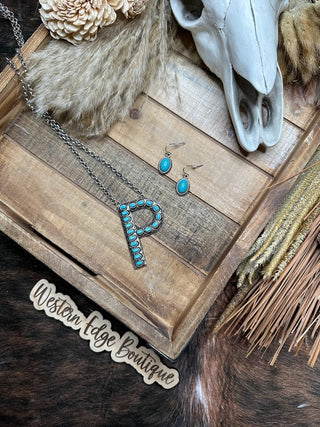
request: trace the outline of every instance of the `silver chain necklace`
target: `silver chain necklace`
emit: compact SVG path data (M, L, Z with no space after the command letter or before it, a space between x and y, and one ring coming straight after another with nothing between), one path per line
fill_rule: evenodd
M138 188L110 163L85 145L72 137L65 132L57 121L46 111L40 116L46 123L59 137L70 150L75 157L101 191L116 207L119 214L134 268L140 268L146 265L146 260L140 238L153 234L160 229L163 221L163 213L160 205L153 200L145 198L143 194ZM35 113L35 107L33 104L33 93L32 88L25 78L28 72L26 63L21 53L21 49L24 44L24 39L19 22L11 11L0 2L0 14L10 22L18 48L16 49L17 55L21 64L21 69L17 68L13 61L7 58L7 61L13 69L18 77L22 87L23 95L29 108ZM86 161L82 158L77 149L81 150L92 158L100 163L107 168L129 188L139 195L139 199L129 202L120 202L109 192L107 188L95 174ZM141 209L147 209L151 211L153 215L152 221L143 227L139 227L135 224L132 213Z

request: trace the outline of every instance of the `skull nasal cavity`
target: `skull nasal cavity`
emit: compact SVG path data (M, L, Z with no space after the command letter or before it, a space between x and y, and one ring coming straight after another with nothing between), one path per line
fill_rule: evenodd
M199 19L202 13L203 8L204 8L203 4L201 0L181 0L181 3L183 7L183 15L186 20L193 21Z

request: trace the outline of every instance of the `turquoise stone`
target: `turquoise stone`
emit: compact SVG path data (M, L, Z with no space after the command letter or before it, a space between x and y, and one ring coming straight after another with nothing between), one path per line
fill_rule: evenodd
M133 241L136 240L136 235L133 235L129 236L129 241Z
M126 229L127 228L131 228L132 227L132 223L128 222L130 223L125 224Z
M120 208L120 210L124 210L128 207L125 205L121 205Z
M136 253L140 251L140 249L138 248L133 248L132 251L134 253Z
M158 205L154 205L153 208L153 209L155 212L159 212L160 209Z
M122 212L122 215L125 216L129 214L129 212L125 210L125 211Z
M144 232L143 229L138 229L137 232L137 234L141 236L143 233Z
M146 202L147 206L152 206L153 203L152 200L147 200Z
M139 259L143 256L140 254L141 253L137 254L133 257L136 259Z
M155 221L152 225L153 228L157 228L159 226L159 222Z
M136 266L139 267L143 265L144 264L143 261L138 261L137 263L136 261Z
M188 180L186 178L182 178L177 182L176 189L177 194L181 196L186 194L189 190L190 185Z
M138 242L136 241L132 242L130 244L131 247L136 247L138 244Z
M172 165L172 162L170 158L166 157L165 157L161 159L158 165L158 169L160 173L160 174L164 174L168 173L171 169Z
M129 207L132 209L136 207L136 203L132 202L134 203L130 203Z
M149 226L145 228L145 232L149 233L150 231L151 233L151 226L150 228Z
M143 206L144 204L144 200L139 200L138 203L139 206Z
M133 234L135 230L132 228L127 231L128 235L129 235Z
M157 213L156 218L158 221L161 220L161 214L158 214Z
M126 222L130 221L130 217L128 216L122 219L124 220L122 221Z

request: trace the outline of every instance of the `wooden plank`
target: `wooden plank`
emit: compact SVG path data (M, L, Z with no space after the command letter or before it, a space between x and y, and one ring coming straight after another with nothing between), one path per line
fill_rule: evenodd
M146 167L145 163L108 138L102 143L90 145L102 156L108 159L117 170L124 171L130 182L143 183L144 194L151 196L164 208L165 221L161 231L154 237L173 251L186 262L206 273L211 269L238 228L236 224L228 218L190 194L183 197L178 197L175 192L173 182L165 179L154 170ZM8 131L8 135L61 173L96 197L101 197L101 193L93 183L91 178L86 174L75 158L52 131L31 113L23 113ZM92 167L97 175L103 179L111 193L128 201L137 198L136 194L123 185L119 185L119 180L98 162L92 162ZM106 202L110 208L115 209L110 203Z
M168 63L168 73L169 89L167 94L164 90L161 78L148 92L148 95L191 124L233 151L246 157L247 160L273 176L285 160L303 133L301 129L284 119L282 138L279 143L263 152L245 153L241 150L236 139L227 109L222 87L219 81L207 72L191 63L185 57L176 56Z
M8 206L29 223L35 230L96 274L103 276L112 281L114 288L154 322L170 337L174 326L197 290L202 285L203 276L189 268L176 257L151 237L144 239L143 244L148 264L148 268L135 271L133 270L118 216L102 203L75 186L58 173L44 164L14 143L4 138L1 145L0 166L0 191L3 203Z
M169 355L172 358L177 357L172 347L172 341L154 326L150 320L144 316L143 312L138 312L135 306L116 293L112 283L102 276L92 274L74 261L62 253L32 230L31 226L5 206L0 203L0 230L12 239L18 244L50 268L61 277L72 284L76 288L85 295L97 303L110 314L116 317L141 337L145 339L152 345L158 348L159 351Z
M191 126L151 100L140 97L136 103L136 107L142 106L143 112L138 120L127 117L125 121L116 123L110 130L109 135L156 169L159 161L163 156L166 145L171 142L185 141L186 145L173 151L172 157L173 167L166 178L176 182L181 178L183 167L188 164L203 164L203 167L195 171L190 171L191 191L201 199L240 225L243 217L253 202L256 193L269 183L271 179L268 175L251 164L242 157L236 155L211 138ZM94 148L98 148L97 142Z
M229 248L226 249L226 254L207 277L207 284L200 290L199 288L199 294L192 305L187 312L186 317L182 319L175 332L175 339L174 343L175 349L180 348L188 341L189 337L186 331L187 328L196 329L198 326L194 317L196 314L204 317L211 306L210 302L216 299L237 267L244 258L247 252L258 236L272 215L294 183L295 179L284 181L281 185L268 189L266 193L260 195L260 202L247 220L243 227L240 228ZM320 113L317 113L304 135L299 142L296 149L289 157L288 162L284 167L279 170L276 180L279 183L294 175L297 171L301 171L307 162L320 144Z
M142 115L137 121L129 117L122 123L117 123L104 141L91 141L90 146L136 183L143 183L144 193L160 202L165 212L165 223L159 233L142 241L149 267L137 271L133 270L120 222L114 206L105 200L58 137L30 113L24 113L16 119L20 105L8 119L12 124L0 144L0 228L23 245L64 278L126 324L171 359L177 357L260 231L292 183L288 182L273 190L266 189L273 181L273 174L279 180L295 172L310 156L319 140L319 114L304 135L303 127L315 113L303 114L303 120L287 113L282 142L272 149L247 155L239 150L228 115L220 82L179 54L177 72L182 103L178 102L174 80L175 76L171 60L169 94L163 93L163 88L150 89L153 99L140 97L137 102L138 108L143 103ZM188 144L173 153L174 167L167 177L160 176L155 168L167 143L184 139ZM174 186L185 163L204 163L204 167L191 173L191 194L180 199L175 193ZM127 201L136 198L100 165L93 165L94 170L114 195ZM3 112L15 109L17 92L11 99L2 98ZM15 88L10 78L5 85L5 90ZM294 106L290 97L289 105Z

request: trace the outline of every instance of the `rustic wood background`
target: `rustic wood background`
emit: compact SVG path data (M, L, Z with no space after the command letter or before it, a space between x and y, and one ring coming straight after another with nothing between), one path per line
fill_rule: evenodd
M180 370L181 384L173 390L166 391L157 386L146 386L130 366L114 364L107 354L95 354L77 334L60 323L34 310L28 296L32 287L42 277L55 284L60 292L67 294L74 300L81 311L88 315L94 309L102 310L6 237L1 234L0 249L0 294L1 314L0 345L1 350L0 371L0 425L121 425L136 426L253 425L317 425L320 415L319 366L313 370L306 367L303 353L296 358L292 355L282 354L276 367L267 366L268 354L263 358L258 353L245 360L246 345L243 341L234 342L220 336L214 347L210 339L210 331L216 318L232 292L231 284L211 311L197 333L179 359L172 365ZM21 21L26 35L32 33L39 21L37 15L37 2L29 1L27 5L22 2L5 1L15 11ZM7 35L5 24L1 20L1 52L12 52L12 40ZM107 313L102 314L111 321L114 329L121 334L127 329ZM204 270L209 261L200 260L200 264Z

